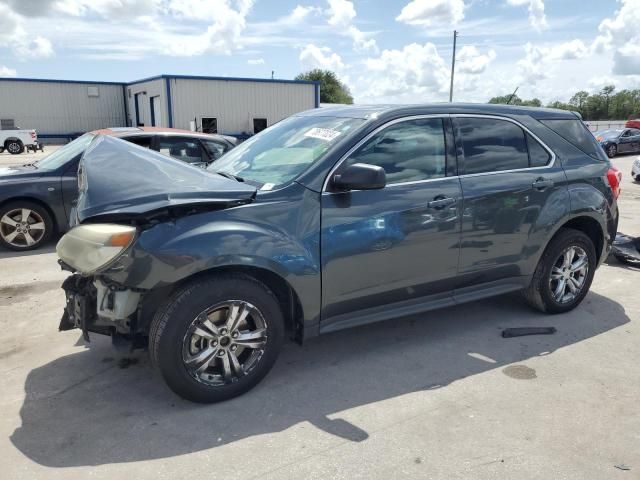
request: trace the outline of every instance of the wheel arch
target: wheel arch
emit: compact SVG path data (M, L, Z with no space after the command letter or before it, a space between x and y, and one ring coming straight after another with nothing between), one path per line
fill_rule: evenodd
M141 313L143 325L140 326L145 328L149 325L154 313L160 303L170 297L173 292L186 284L223 274L236 273L244 274L258 280L271 290L280 304L285 321L286 331L290 338L301 344L304 337L304 311L298 294L290 283L282 275L264 267L241 265L225 265L198 272L184 278L172 285L152 290L146 297L143 304Z
M23 142L20 138L13 136L14 137L10 137L6 138L3 144L4 148L6 149L8 144L13 141L17 141L18 143L24 147L24 143Z
M582 215L570 219L560 226L560 227L554 234L552 238L556 236L559 231L563 228L569 228L580 231L587 235L593 243L596 251L597 261L599 265L604 249L604 245L605 237L603 228L599 221L590 216Z
M37 204L43 208L49 215L51 219L53 226L53 233L58 233L59 229L58 222L55 214L47 203L41 200L36 197L26 196L18 196L12 197L0 201L0 209L6 205L12 203L22 201L26 201Z

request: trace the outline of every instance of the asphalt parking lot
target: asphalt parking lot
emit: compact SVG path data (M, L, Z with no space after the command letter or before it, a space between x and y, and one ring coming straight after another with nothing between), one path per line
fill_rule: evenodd
M222 404L205 406L188 403L171 393L150 366L145 352L114 351L108 340L95 336L87 347L77 331L57 332L65 296L59 287L66 274L58 269L53 243L40 251L18 254L0 250L0 453L3 479L166 478L324 478L563 479L640 479L640 299L638 293L640 270L612 261L602 266L583 305L562 316L545 316L529 309L517 294L332 334L300 346L289 344L264 382L244 396ZM634 155L613 161L624 172L620 232L640 236L640 184L631 183L629 174ZM502 339L501 329L519 326L555 326L555 335ZM18 156L0 155L0 164L26 163L42 153Z

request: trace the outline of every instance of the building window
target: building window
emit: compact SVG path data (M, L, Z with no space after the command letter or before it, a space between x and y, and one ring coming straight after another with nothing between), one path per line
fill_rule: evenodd
M205 133L212 133L214 134L218 132L217 125L217 118L209 117L204 117L201 119L202 125L202 132Z
M16 129L14 119L0 119L0 129L3 130L11 130Z
M267 128L267 119L265 118L254 118L253 121L253 128L254 134L256 134L263 130Z

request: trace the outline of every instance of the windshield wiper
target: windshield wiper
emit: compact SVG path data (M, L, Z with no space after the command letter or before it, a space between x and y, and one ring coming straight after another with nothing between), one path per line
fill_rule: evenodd
M235 180L239 182L244 182L244 180L243 178L224 171L215 171L217 174L230 179Z

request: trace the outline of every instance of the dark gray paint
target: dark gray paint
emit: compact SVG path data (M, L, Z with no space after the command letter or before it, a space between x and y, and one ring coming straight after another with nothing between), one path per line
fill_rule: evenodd
M273 273L288 283L301 306L304 337L349 326L512 291L526 286L546 244L565 222L577 217L593 219L605 235L599 259L603 261L614 237L617 220L617 205L604 181L609 164L592 159L538 121L539 118L577 118L570 113L552 110L497 106L440 105L421 107L355 107L314 110L303 115L356 116L370 120L335 145L325 157L287 186L274 192L258 192L254 203L224 210L199 213L145 226L133 248L103 275L125 286L156 290L220 268L255 268ZM457 176L457 165L465 160L455 148L448 153L447 179L386 187L382 190L322 193L325 181L343 156L366 135L390 121L412 115L447 115L456 113L499 115L521 123L556 153L556 162L552 167L472 177ZM441 196L454 199L454 204L432 212L428 202ZM540 177L552 179L553 185L539 192L532 185ZM137 180L143 185L146 180L141 173ZM126 172L114 167L114 174Z

